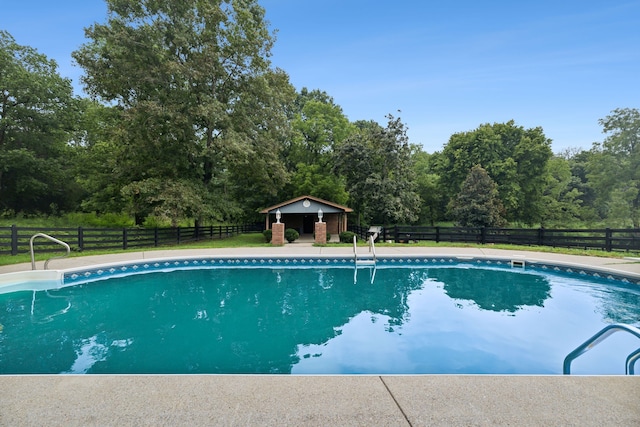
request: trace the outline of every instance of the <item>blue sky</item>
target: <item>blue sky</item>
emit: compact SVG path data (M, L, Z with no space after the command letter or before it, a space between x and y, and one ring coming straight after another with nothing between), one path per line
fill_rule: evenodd
M407 126L411 143L421 144L428 153L441 150L453 133L473 130L481 124L512 120L524 127L542 127L547 137L552 139L555 153L569 147L590 148L592 143L604 139L598 120L617 108L640 108L640 1L541 0L537 1L460 1L401 0L395 3L366 0L260 0L273 29L278 29L272 64L285 70L296 88L321 89L331 95L350 120L375 120L384 125L386 113L400 116ZM40 0L0 0L0 29L9 31L19 44L31 46L58 62L60 74L72 79L77 87L82 70L72 65L71 52L85 42L83 28L106 19L106 6L102 0L67 0L59 2Z

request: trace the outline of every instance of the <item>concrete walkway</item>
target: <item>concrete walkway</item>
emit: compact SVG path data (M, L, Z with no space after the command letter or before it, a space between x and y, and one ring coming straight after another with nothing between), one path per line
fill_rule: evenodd
M0 376L0 425L97 426L147 425L151 426L198 425L247 426L254 425L418 426L640 426L640 378L617 376L504 376L478 375L352 376L191 375L142 376L118 375L76 375L35 376ZM53 260L49 268L64 269L107 263L180 256L257 256L352 255L351 247L316 247L303 243L293 243L282 247L133 252L113 255ZM488 248L446 248L396 246L377 248L377 255L419 255L513 257L581 266L640 277L640 260L570 256L522 251L505 251ZM0 267L0 273L31 270L30 264ZM359 251L366 253L367 247L360 247Z

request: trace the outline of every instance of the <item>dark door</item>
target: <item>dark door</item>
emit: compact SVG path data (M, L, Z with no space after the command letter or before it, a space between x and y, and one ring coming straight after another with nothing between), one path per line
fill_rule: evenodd
M303 220L303 233L306 234L310 234L314 233L314 220L316 218L312 215L304 215Z

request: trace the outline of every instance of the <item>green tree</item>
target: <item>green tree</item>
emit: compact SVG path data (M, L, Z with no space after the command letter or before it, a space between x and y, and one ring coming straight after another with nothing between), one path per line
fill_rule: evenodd
M55 213L59 210L75 210L82 190L75 184L72 173L75 154L71 143L81 112L81 104L74 98L70 80L60 76L57 71L57 64L32 48L18 45L10 34L0 30L0 211L32 213Z
M292 163L318 164L326 166L335 147L354 131L339 105L334 104L333 99L329 97L327 102L309 98L305 101L298 100L298 103L304 102L301 106L300 112L296 113L292 121L292 126L295 132L295 138L292 142L290 157Z
M291 138L285 146L284 159L290 173L290 180L279 196L281 200L307 194L340 203L346 202L346 193L344 180L332 173L331 165L335 148L350 134L355 130L344 114L342 110L326 92L317 90L309 91L304 87L297 96L290 114L292 131Z
M428 224L433 225L444 216L444 211L443 202L445 199L440 181L440 176L434 170L433 165L435 156L416 148L412 157L414 161L414 171L416 178L417 193L422 201L418 222L421 224Z
M560 157L566 159L569 165L571 173L571 179L567 187L566 192L573 192L575 189L576 199L575 205L579 205L579 217L583 224L590 224L597 225L606 216L605 209L598 205L598 200L596 192L588 178L588 167L592 153L590 150L575 149L568 149L561 153Z
M345 179L350 198L350 203L366 222L381 224L416 222L420 209L420 199L417 193L412 158L412 150L409 144L405 126L399 118L388 115L388 123L386 128L370 123L360 125L361 130L348 138L336 148L334 162L334 171L342 175Z
M122 174L118 177L121 194L128 199L138 222L153 211L173 212L176 218L194 215L219 220L237 217L241 211L238 198L259 205L259 199L252 196L266 191L274 193L285 184L287 177L280 155L281 145L287 134L286 106L294 101L294 93L283 71L271 69L269 58L273 40L264 17L264 9L254 0L223 1L107 0L108 18L106 24L95 24L86 30L89 41L72 55L87 72L83 80L89 94L118 108L121 116L110 137L110 144L115 146ZM174 191L188 184L200 191L200 198ZM168 193L150 199L144 196L145 187ZM255 183L248 188L236 184L246 178L243 183ZM166 210L157 207L166 203L172 206ZM156 180L162 180L167 184L158 188Z
M600 203L607 206L607 216L610 224L640 228L640 113L639 109L624 108L613 110L611 115L599 121L603 128L603 132L607 135L602 144L594 144L588 165L588 176L590 183L596 191Z
M349 196L345 189L344 179L338 175L325 171L323 167L317 164L308 165L300 163L296 171L292 177L291 187L295 189L295 193L290 196L293 197L303 195L308 195L313 196L339 204L347 204Z
M506 218L511 221L522 221L531 225L540 221L543 209L542 191L544 187L547 162L552 157L551 142L544 134L541 128L525 129L511 121L503 124L485 124L473 131L454 134L438 157L437 170L446 194L457 194L461 184L465 179L469 170L475 165L482 165L498 186L499 195L506 211Z
M469 172L462 184L459 192L451 202L450 207L453 218L461 225L467 227L496 227L504 225L505 221L503 217L503 207L499 198L497 185L480 165L475 165Z
M565 158L554 156L548 163L547 181L543 193L543 203L545 207L541 216L541 225L545 226L556 225L563 227L569 227L577 222L581 221L581 194L578 189L574 184L574 178L571 172L570 164Z

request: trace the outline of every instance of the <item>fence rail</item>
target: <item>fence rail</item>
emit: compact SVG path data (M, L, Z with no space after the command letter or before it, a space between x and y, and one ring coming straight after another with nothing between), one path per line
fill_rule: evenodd
M10 227L0 227L0 255L17 255L23 253L29 253L29 241L32 235L39 233L44 233L69 244L73 250L81 251L88 250L122 250L184 243L210 239L222 239L239 234L251 232L260 232L264 229L262 224L246 224L244 225L233 225L163 228L148 229L136 228L87 228L83 227L71 228L56 228L18 227L14 225ZM38 252L48 252L59 251L59 247L48 241L38 241L33 244Z
M397 243L423 241L462 243L532 245L570 248L593 249L608 251L640 251L640 229L543 229L436 227L408 226L392 226L383 228L379 236L378 241L392 241ZM161 228L150 229L134 228L67 228L7 227L0 227L0 255L16 255L29 252L29 238L36 233L44 233L66 242L75 250L122 250L185 243L209 239L221 239L239 234L251 232L260 232L264 229L262 224ZM56 245L46 241L39 241L34 244L38 252L52 252L60 250ZM369 228L352 225L348 229L364 239L368 237Z
M416 241L423 241L488 244L508 244L529 246L533 245L569 248L596 249L607 251L640 251L640 229L547 229L543 228L533 229L466 227L433 227L411 226L392 226L383 228L378 239L382 241L392 241L398 243L406 243ZM368 227L350 226L349 230L355 233L362 238L367 238Z

